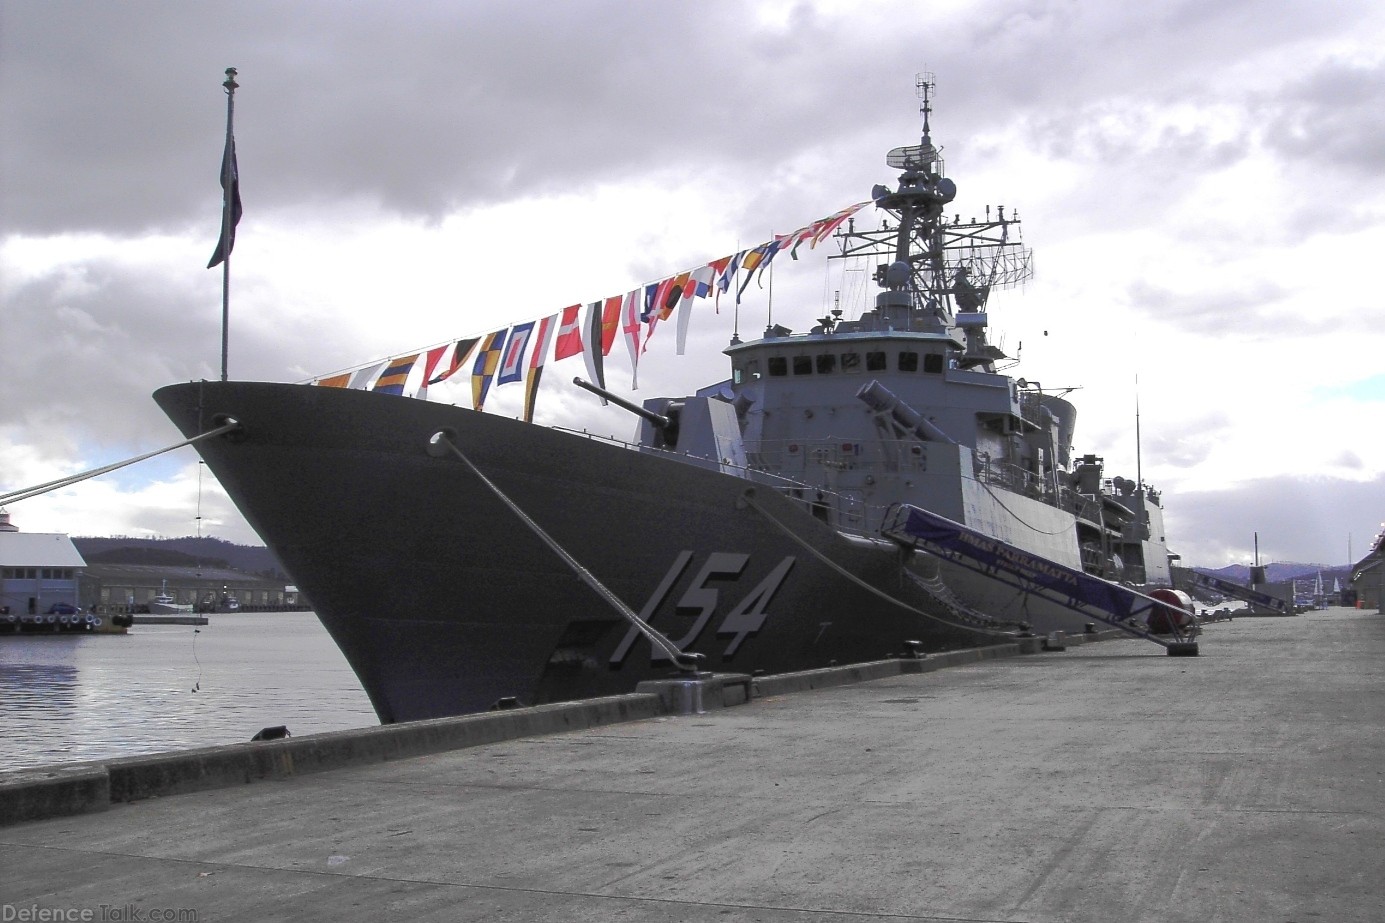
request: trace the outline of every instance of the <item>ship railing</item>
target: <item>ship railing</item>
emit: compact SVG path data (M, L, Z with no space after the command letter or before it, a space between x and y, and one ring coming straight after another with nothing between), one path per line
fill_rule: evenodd
M844 505L852 501L850 497L771 470L759 462L758 457L752 452L747 464L738 464L726 459L716 460L670 449L654 447L643 443L633 443L613 436L555 426L553 429L572 435L647 454L664 456L681 463L730 472L751 481L774 489L788 496L793 496L795 491L807 496L810 491L841 499Z
M1039 475L1020 466L990 458L981 453L974 456L974 471L976 479L983 483L1001 487L1039 499L1045 499L1051 503L1055 501L1052 484L1048 477Z
M1021 418L1041 429L1045 428L1041 412L1043 395L1038 391L1024 390L1019 392L1019 405Z
M1071 488L1064 488L1064 492L1071 506L1065 507L1075 514L1078 518L1097 526L1102 526L1102 506L1098 500L1079 493Z
M640 443L632 443L613 436L560 427L553 428L569 434L640 452L666 456L677 461L734 473L748 481L770 488L786 498L804 505L811 514L836 528L863 533L875 522L882 520L884 507L877 507L873 517L872 508L860 497L811 483L769 470L763 464L763 454L751 454L748 465L703 458L667 449L656 448Z
M1097 525L1101 524L1101 507L1100 503L1079 493L1071 487L1060 484L1055 488L1053 474L1040 475L1020 466L986 457L983 453L973 456L973 466L976 479L982 483L1001 487L1042 501L1072 514L1076 517Z

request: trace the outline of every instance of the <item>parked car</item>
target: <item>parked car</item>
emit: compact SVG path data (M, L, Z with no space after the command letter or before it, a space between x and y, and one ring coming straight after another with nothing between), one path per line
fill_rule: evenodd
M47 610L47 614L71 615L80 613L80 609L72 604L63 602L56 602Z

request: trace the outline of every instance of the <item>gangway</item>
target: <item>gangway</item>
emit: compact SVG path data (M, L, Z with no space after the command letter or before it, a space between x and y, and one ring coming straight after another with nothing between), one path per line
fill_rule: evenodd
M1170 656L1198 656L1198 644L1192 639L1196 624L1180 625L1182 612L1162 601L1113 582L1074 569L1019 548L928 511L908 504L899 506L881 531L884 536L906 547L919 548L935 556L1077 612L1125 632L1163 646ZM1169 616L1161 620L1172 628L1172 640L1158 636L1147 629L1149 616L1155 612Z
M1190 570L1187 574L1187 580L1192 585L1208 589L1245 602L1254 607L1269 609L1281 615L1290 615L1287 604L1283 599L1231 582Z

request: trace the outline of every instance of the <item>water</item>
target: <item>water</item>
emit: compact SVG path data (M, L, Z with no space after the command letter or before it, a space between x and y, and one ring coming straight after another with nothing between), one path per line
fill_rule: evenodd
M378 720L358 680L313 613L236 613L211 615L209 626L133 626L127 635L0 636L0 771L248 741L261 728L285 724L294 736L377 725Z

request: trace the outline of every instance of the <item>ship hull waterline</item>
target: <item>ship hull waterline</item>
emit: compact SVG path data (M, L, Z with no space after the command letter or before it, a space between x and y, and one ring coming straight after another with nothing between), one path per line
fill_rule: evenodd
M672 666L454 455L428 452L431 436L446 430L479 471L607 588L684 650L701 654L712 671L777 673L886 658L916 639L932 651L1005 641L999 625L976 631L909 577L940 575L957 597L1003 606L1041 631L1081 628L1080 614L1018 597L1015 591L880 540L846 536L815 518L805 505L739 477L596 439L447 405L345 389L251 382L197 382L161 388L154 399L189 438L233 417L242 430L198 443L199 452L248 521L282 561L355 671L383 723L479 712L508 697L526 704L632 691L640 680L671 675Z

